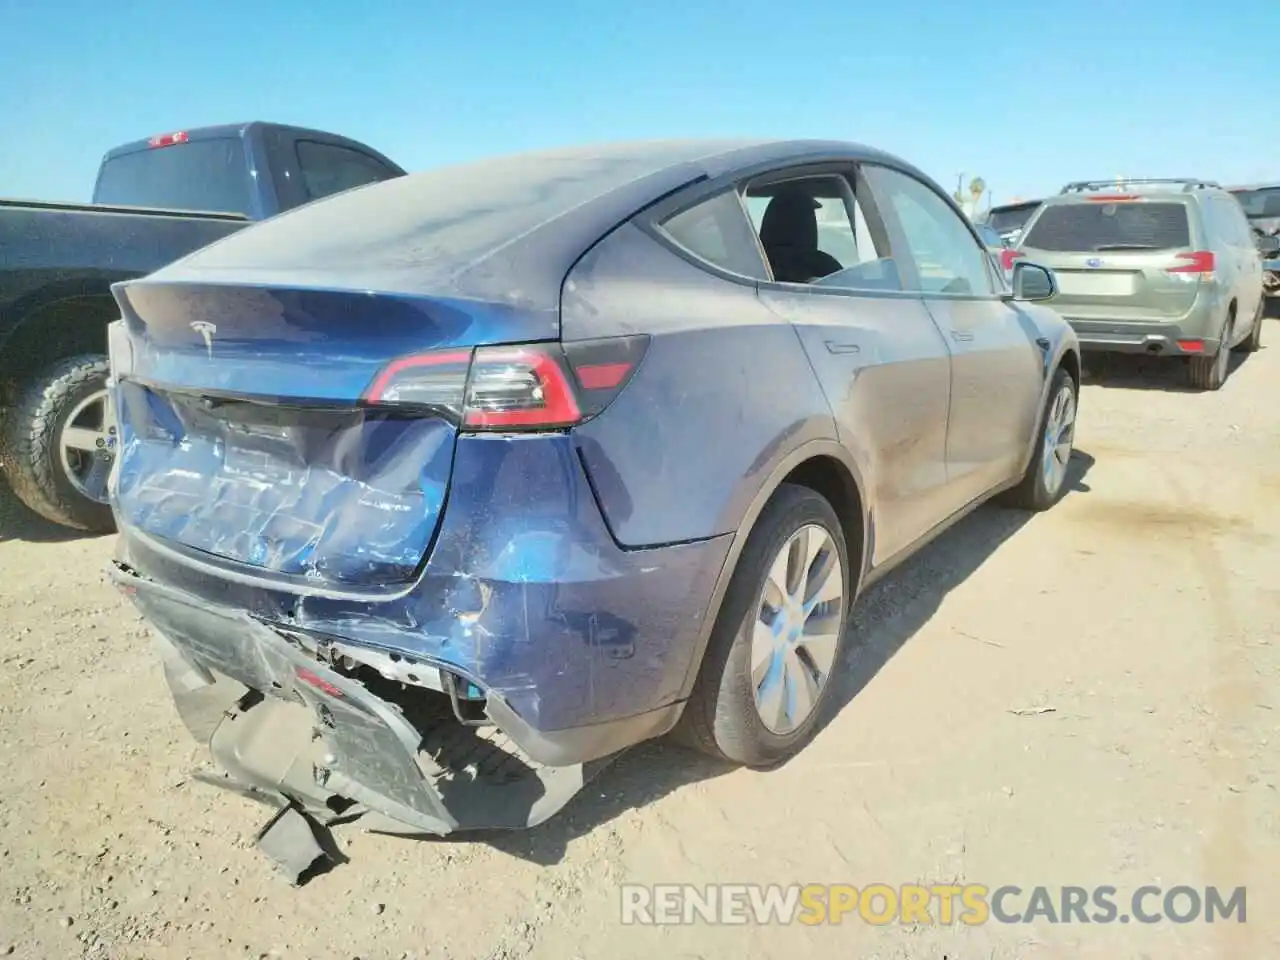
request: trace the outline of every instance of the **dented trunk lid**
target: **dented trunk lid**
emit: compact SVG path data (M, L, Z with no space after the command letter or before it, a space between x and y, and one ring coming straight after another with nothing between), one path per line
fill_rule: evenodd
M448 493L457 421L436 410L392 410L361 402L364 391L390 361L424 350L555 338L559 333L555 313L480 301L350 290L213 283L165 283L142 281L115 288L124 318L111 339L121 437L111 499L121 523L184 552L256 576L313 587L376 588L411 581L426 558Z

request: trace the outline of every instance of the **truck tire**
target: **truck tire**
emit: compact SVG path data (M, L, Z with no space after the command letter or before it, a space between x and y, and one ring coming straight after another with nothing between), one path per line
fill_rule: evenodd
M99 401L105 390L108 373L108 359L97 355L83 355L64 359L42 371L24 386L15 405L7 411L0 435L0 462L14 494L33 511L55 524L94 533L109 533L115 530L113 514L105 498L105 477L114 451L115 422L92 423L95 397L101 409L98 420L108 419L107 406ZM77 429L79 449L65 449L67 428ZM85 449L94 430L105 440L98 450ZM100 487L101 497L89 495Z

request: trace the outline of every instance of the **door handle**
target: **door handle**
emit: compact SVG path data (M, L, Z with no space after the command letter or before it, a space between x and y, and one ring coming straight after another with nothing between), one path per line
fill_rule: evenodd
M951 333L952 338L958 342L971 342L974 338L972 333L953 329Z
M846 354L860 353L860 347L857 343L841 342L828 340L823 343L830 353L839 355Z

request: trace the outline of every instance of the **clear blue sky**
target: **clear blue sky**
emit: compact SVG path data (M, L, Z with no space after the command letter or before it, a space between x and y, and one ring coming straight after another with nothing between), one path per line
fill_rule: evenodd
M901 154L952 188L959 172L983 175L998 201L1056 190L1066 179L1117 175L1206 176L1232 182L1280 178L1280 119L1275 92L1280 6L1266 2L1206 3L1201 0L1084 0L1074 3L857 2L853 0L708 0L394 2L390 0L220 0L188 4L177 0L0 0L0 196L87 200L102 152L120 142L185 127L259 118L319 127L363 139L412 170L472 157L570 142L691 135L812 136L858 140Z

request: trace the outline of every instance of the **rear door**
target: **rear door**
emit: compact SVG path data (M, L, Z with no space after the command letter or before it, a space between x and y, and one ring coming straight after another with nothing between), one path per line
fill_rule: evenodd
M884 210L897 248L904 250L908 288L918 291L947 341L951 354L951 397L946 446L950 511L958 510L1011 477L1020 469L1037 419L1044 375L1044 359L1033 324L1016 306L1002 299L1002 288L985 250L966 221L935 189L904 172L870 164L862 169L874 190L879 209Z
M1055 306L1069 320L1166 323L1177 321L1192 309L1199 293L1198 274L1192 272L1196 226L1194 206L1187 199L1134 197L1126 195L1101 195L1045 206L1030 225L1018 246L1033 259L1055 269L1060 287Z
M759 297L772 310L793 324L835 416L839 437L866 469L874 527L872 565L877 566L911 545L946 515L946 424L950 385L948 348L920 298L905 290L883 223L851 165L836 168L780 171L750 182L744 197L758 239L763 227L769 242L760 245L770 259L770 278L759 285ZM785 203L786 195L806 197L812 214L796 218L796 234L785 238L764 227L771 207ZM807 281L777 282L777 266L789 246L793 259L813 265ZM801 234L816 224L816 243Z

